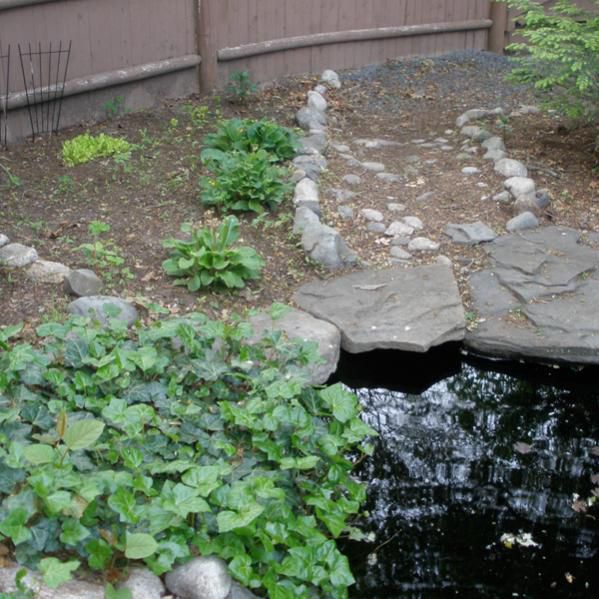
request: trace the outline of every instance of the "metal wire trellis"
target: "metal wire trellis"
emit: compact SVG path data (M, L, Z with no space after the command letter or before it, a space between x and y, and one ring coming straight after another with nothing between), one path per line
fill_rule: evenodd
M0 147L6 147L7 143L8 102L9 90L10 66L10 59L11 47L9 44L5 55L1 42L0 44Z
M66 80L70 58L72 42L68 42L68 48L61 40L57 49L53 49L51 41L47 50L42 49L40 42L36 51L29 42L27 50L22 50L20 43L18 46L21 68L31 129L33 138L46 133L56 133L59 127Z

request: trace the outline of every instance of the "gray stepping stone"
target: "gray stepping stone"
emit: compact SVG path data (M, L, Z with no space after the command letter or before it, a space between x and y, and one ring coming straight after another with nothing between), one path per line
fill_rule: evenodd
M312 314L335 325L341 332L343 349L352 353L360 353L377 349L391 349L408 351L425 352L434 346L463 339L465 332L465 319L459 291L451 270L443 266L435 265L407 269L397 268L364 271L323 281L316 281L303 286L293 296L298 306Z
M11 268L21 268L29 265L38 259L37 251L31 247L25 246L19 243L10 243L0 248L0 267Z
M475 245L480 243L493 241L498 236L493 230L482 222L479 221L474 223L458 224L449 224L444 228L444 233L450 237L454 243L462 245Z

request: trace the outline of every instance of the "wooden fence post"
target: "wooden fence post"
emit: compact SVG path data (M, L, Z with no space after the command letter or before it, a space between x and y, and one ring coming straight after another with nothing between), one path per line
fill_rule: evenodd
M489 38L488 47L489 51L500 54L503 54L505 48L507 27L508 23L508 8L506 3L492 0L490 10L490 19L494 22L489 32Z
M198 4L197 13L199 22L197 27L198 37L197 43L198 47L198 52L201 56L200 73L200 88L201 92L209 92L217 86L218 82L218 61L217 32L213 14L214 6L213 0L197 0Z

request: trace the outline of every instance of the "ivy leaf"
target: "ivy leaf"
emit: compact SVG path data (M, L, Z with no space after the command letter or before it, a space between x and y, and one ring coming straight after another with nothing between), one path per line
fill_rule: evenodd
M246 527L263 513L265 508L259 504L255 503L249 505L247 508L240 512L228 511L229 510L221 511L217 516L217 521L219 533L224 533L239 528Z
M340 422L344 423L354 417L356 412L357 399L354 394L344 389L342 385L338 383L330 387L324 389L319 392L321 397L332 411L335 418Z
M88 560L88 564L92 569L99 570L104 570L110 561L113 553L112 549L105 540L98 538L90 541L84 546L89 555Z
M56 450L51 446L43 444L33 444L25 447L24 454L25 458L33 465L40 465L50 463L52 463L56 457Z
M98 439L101 435L105 427L104 423L98 420L92 419L83 419L75 422L69 425L64 436L64 442L71 451L90 448Z
M126 538L125 556L129 559L142 559L154 554L159 545L151 535L144 533L127 533Z
M61 562L57 559L52 557L42 559L39 564L39 568L42 573L45 584L51 588L55 588L68 581L72 578L72 573L79 567L80 563L78 560L71 560L67 562Z
M90 531L78 521L74 519L66 519L62 525L62 532L59 537L61 541L67 545L71 545L74 546L84 539L90 536Z
M31 539L31 533L27 525L29 518L28 512L23 508L16 508L10 512L8 516L0 523L0 533L12 540L15 545L18 545Z

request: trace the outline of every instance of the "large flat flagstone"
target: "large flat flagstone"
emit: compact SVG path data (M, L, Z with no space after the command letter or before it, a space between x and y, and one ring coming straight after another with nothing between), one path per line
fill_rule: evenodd
M457 285L450 268L442 264L409 269L399 268L363 271L323 281L315 281L302 286L294 296L295 302L304 310L316 317L334 324L341 332L341 344L343 349L351 353L360 353L378 349L391 349L418 352L426 352L432 347L451 341L461 341L465 334L465 317Z
M575 230L562 227L548 227L501 237L487 246L490 262L489 269L471 277L470 283L473 306L479 317L479 322L475 329L467 333L466 345L479 352L503 358L526 358L543 361L589 364L599 364L599 252L580 243L580 234Z

